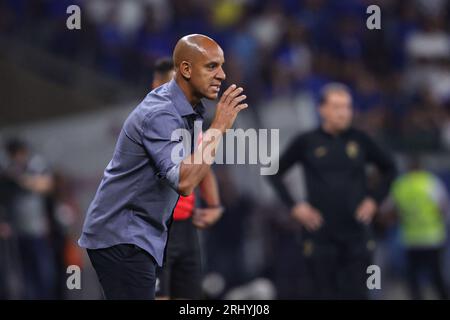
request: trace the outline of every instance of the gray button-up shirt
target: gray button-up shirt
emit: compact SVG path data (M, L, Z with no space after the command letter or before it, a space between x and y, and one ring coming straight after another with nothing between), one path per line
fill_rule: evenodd
M104 175L96 194L88 209L81 236L78 242L81 247L93 249L104 248L124 243L137 245L151 254L160 266L162 264L167 238L169 222L179 197L177 191L181 159L192 152L190 147L188 151L182 134L173 134L183 129L194 139L194 120L196 127L203 118L204 108L201 102L193 108L176 82L172 80L149 93L127 118L120 133L112 159L104 171ZM173 155L173 151L184 154Z

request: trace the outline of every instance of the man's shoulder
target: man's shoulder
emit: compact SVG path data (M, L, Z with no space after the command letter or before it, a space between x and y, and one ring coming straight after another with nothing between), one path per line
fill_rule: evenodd
M167 95L159 94L154 90L149 92L146 96L137 106L131 113L128 118L127 122L134 121L141 123L148 121L155 117L162 116L167 116L181 121L181 117L178 113L176 109L172 100Z
M291 138L289 146L292 148L303 148L308 146L309 145L314 144L313 141L315 141L317 136L318 130L316 129L312 129L314 130L310 130L298 133Z
M304 141L312 139L316 137L317 137L320 132L320 128L314 128L316 129L312 129L299 133L295 138L296 141Z
M176 125L180 125L181 119L177 114L170 100L160 95L155 95L152 91L146 95L146 96L129 114L123 125L123 130L130 136L137 138L141 134L145 127L154 126L154 122L160 124L167 123L162 117L169 119L176 122Z
M149 93L147 95L143 100L138 106L140 110L145 117L149 116L153 114L163 113L167 113L177 115L178 113L175 107L172 99L168 93L157 88Z

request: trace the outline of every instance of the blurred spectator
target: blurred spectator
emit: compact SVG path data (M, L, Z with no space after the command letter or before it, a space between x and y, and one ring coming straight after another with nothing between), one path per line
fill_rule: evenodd
M6 144L6 150L9 160L4 171L4 175L9 181L11 187L10 194L11 198L9 207L13 231L17 235L25 284L25 299L46 299L53 298L54 272L54 259L48 237L50 230L49 222L47 218L48 211L46 206L45 197L53 189L53 179L48 167L41 157L31 154L29 149L23 141L16 139L11 139Z
M63 173L59 171L55 171L53 175L54 184L53 191L47 202L49 214L48 217L50 228L49 238L54 257L55 266L54 275L54 291L56 299L66 299L66 291L67 267L71 265L75 265L83 268L82 253L81 249L76 245L76 241L81 221L81 212L71 184L71 179Z
M352 98L347 87L339 83L331 83L324 87L319 105L319 110L322 122L319 128L296 136L279 159L279 170L277 174L269 177L273 186L284 203L290 210L290 215L294 221L302 225L301 242L303 249L303 258L307 266L307 271L311 281L309 297L316 299L368 299L368 294L364 279L367 267L371 262L375 245L371 224L379 205L387 195L396 172L396 168L391 155L383 150L364 132L351 127L353 113L352 108ZM299 163L304 168L307 196L297 201L290 193L283 179L284 174ZM371 189L366 168L370 165L377 167L381 177L378 184Z
M411 33L407 38L405 44L405 49L410 63L410 67L405 74L405 83L409 92L412 92L420 87L429 90L435 99L439 101L444 101L450 98L449 94L450 88L450 34L445 28L446 17L443 14L435 17L422 17L421 26L422 28Z
M22 297L22 283L21 274L19 271L21 267L17 245L17 240L14 234L11 223L11 218L8 210L11 193L11 186L3 171L4 164L0 162L0 299L17 299Z
M394 208L399 217L402 243L406 249L407 259L407 277L410 293L412 299L425 299L422 284L423 271L427 272L432 285L440 299L448 299L448 293L443 272L443 255L447 233L446 228L446 218L449 201L446 188L437 176L422 168L418 157L410 159L409 171L398 178L392 186L391 195L386 208Z

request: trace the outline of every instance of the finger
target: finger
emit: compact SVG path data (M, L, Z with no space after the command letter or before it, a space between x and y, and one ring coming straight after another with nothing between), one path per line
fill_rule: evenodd
M235 97L231 102L230 104L233 108L239 104L239 103L243 101L248 97L245 95L242 95Z
M323 223L323 219L322 216L318 213L316 213L316 216L320 224Z
M200 216L204 214L205 210L203 209L196 209L197 215Z
M210 219L211 220L209 216L203 216L202 218L202 222L205 223L209 223Z
M230 93L236 89L236 85L235 84L231 84L233 85L230 85L227 89L222 95L221 99L219 99L223 102L224 102L226 98L227 98Z
M319 212L315 210L311 212L311 215L315 221L320 222L322 221L322 216L318 213Z
M313 229L315 228L318 222L317 217L315 215L311 214L310 214L306 221L310 228Z
M193 217L193 222L201 222L202 220L202 216L200 215L196 215L198 216Z
M210 215L208 212L204 212L198 217L201 221L205 221L209 219Z
M311 231L316 231L319 227L319 225L315 222L310 225Z
M210 212L207 208L206 210L202 211L201 216L202 217L206 217L210 216Z
M248 104L240 104L238 105L233 109L237 111L235 112L240 112L242 110L247 108L248 106Z
M239 87L229 93L228 97L232 99L238 96L242 93L244 89L241 87Z
M202 221L204 222L204 225L209 227L212 223L210 220L210 219Z
M194 221L198 220L201 214L199 212L195 212L192 216L192 220Z
M310 221L304 224L307 230L309 231L313 231L314 229L314 224Z
M325 222L321 214L317 214L318 220L318 229L322 227L322 226Z
M234 90L230 93L229 93L227 97L226 97L224 102L227 104L230 104L234 98L238 96L243 92L243 88L241 87L238 88Z
M314 224L313 222L313 226L314 230L316 230L320 227L321 223L319 219L315 219Z
M323 222L322 220L318 220L316 223L316 227L318 227L315 229L318 229L322 226Z
M325 222L322 218L322 216L319 221L318 228L318 229L322 227Z

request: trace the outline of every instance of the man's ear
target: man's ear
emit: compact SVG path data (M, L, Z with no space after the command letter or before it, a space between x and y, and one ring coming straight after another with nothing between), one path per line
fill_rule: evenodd
M191 69L191 63L186 61L182 61L182 63L180 65L180 71L183 77L190 80L191 76L192 67Z

